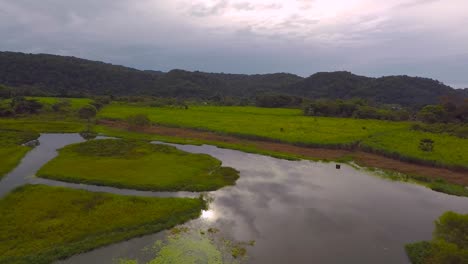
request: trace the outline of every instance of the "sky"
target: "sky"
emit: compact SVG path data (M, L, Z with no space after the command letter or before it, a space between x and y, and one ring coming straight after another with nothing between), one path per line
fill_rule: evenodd
M251 74L262 73L288 72L307 77L315 72L344 70L368 76L401 75L419 76L437 79L456 88L468 88L468 0L260 0L90 0L0 0L0 50L67 55L108 62L142 69L167 71L173 69L198 70L212 72L245 73Z

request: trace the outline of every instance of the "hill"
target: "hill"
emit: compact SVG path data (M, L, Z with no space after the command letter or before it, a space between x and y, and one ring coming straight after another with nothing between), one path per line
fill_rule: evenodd
M370 99L381 103L398 104L406 106L419 106L438 103L441 96L466 97L467 91L454 89L436 80L418 77L400 76L389 76L377 78L372 78L353 74L349 72L322 72L314 74L303 80L287 87L284 93L313 98L348 99L356 97Z
M393 103L409 106L418 106L438 102L440 96L450 95L462 98L467 96L468 89L457 90L445 85L438 81L426 78L403 76L392 76L376 78L355 75L349 72L324 72L314 74L307 78L303 78L294 74L282 73L249 75L241 74L209 73L196 71L174 70L166 72L148 70L143 71L127 67L72 57L43 54L29 54L9 52L0 52L0 84L9 86L21 91L57 96L115 95L119 96L132 95L149 95L165 97L192 98L200 98L205 99L215 97L232 96L252 99L258 94L276 94L291 95L310 98L344 98L342 99L357 97L371 99L377 102L386 103Z

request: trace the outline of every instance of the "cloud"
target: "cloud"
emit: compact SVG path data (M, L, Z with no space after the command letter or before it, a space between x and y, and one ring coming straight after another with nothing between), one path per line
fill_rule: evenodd
M468 84L468 66L455 58L465 58L468 53L468 31L462 26L468 24L467 0L452 0L451 4L438 0L297 0L293 1L265 0L248 1L242 0L99 0L66 1L62 0L0 0L0 49L29 52L39 52L71 55L123 64L143 69L162 69L181 68L196 70L253 73L284 71L305 75L324 70L349 70L368 75L409 74L436 77L447 83Z
M228 1L226 0L217 0L210 4L202 3L198 3L194 4L190 7L189 12L192 16L202 17L209 16L217 15L223 12L228 6Z

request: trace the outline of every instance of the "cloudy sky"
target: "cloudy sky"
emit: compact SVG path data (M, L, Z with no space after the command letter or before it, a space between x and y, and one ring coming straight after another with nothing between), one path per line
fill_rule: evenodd
M455 87L468 87L468 0L264 0L249 1L241 0L13 0L0 0L0 50L69 55L120 64L141 69L168 70L175 68L215 72L254 73L289 72L304 76L320 71L348 70L358 74L373 76L404 74L435 78Z

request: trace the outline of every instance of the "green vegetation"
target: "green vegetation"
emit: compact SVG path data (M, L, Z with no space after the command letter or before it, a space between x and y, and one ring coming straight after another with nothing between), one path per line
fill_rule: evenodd
M164 108L142 107L120 104L112 104L102 109L97 117L112 119L123 119L133 114L146 114L153 123L170 126L193 128L203 130L207 130L254 139L265 139L312 146L326 146L335 147L355 145L361 139L373 133L409 126L404 123L385 122L372 120L359 120L340 118L309 118L301 115L301 110L293 109L273 109L249 107L234 107L192 106L189 110L182 109Z
M83 143L68 146L61 150L59 156L40 169L37 175L41 177L71 182L113 186L121 188L127 188L158 191L208 191L215 190L227 185L233 185L238 177L238 172L231 168L221 167L220 161L207 155L201 154L192 154L178 150L174 147L163 145L152 144L144 141L107 139L109 140L93 140Z
M464 154L468 148L468 140L444 134L437 134L412 130L410 122L395 122L375 120L365 120L344 118L312 117L302 116L301 110L291 109L279 109L243 107L192 106L188 109L145 107L133 105L115 103L107 106L98 114L98 118L124 120L130 115L141 114L146 114L153 123L167 126L182 127L211 131L253 139L262 139L306 146L319 146L337 148L353 148L358 146L364 149L398 159L439 166L468 168L468 156ZM420 140L426 138L434 141L434 149L430 152L422 151L419 147Z
M405 128L375 134L365 139L360 145L370 151L386 155L387 156L403 160L439 166L456 167L461 167L468 168L468 156L465 151L468 149L468 140L444 134L438 134L426 132L416 131ZM429 139L432 140L433 147L432 151L426 151L420 148L420 141Z
M94 100L83 98L62 98L40 97L14 97L16 98L0 100L0 116L4 116L0 120L0 129L16 130L21 131L31 131L49 133L61 133L80 132L86 129L86 125L85 120L80 119L78 115L78 110L84 107L91 107L89 103L94 104Z
M93 103L93 100L88 98L70 98L50 97L26 97L26 98L31 100L35 100L44 105L45 105L46 108L51 107L56 104L65 101L65 102L69 102L69 105L72 110L77 110L85 106Z
M34 55L30 54L7 52L0 52L0 84L12 86L11 91L0 92L0 96L5 95L67 96L72 97L96 95L111 95L118 96L141 95L164 97L191 98L227 105L251 103L259 93L268 93L309 98L346 99L358 97L371 100L380 103L389 103L407 106L420 106L437 103L441 95L452 95L459 98L467 95L465 90L457 90L431 79L405 76L392 76L376 78L355 75L348 72L323 72L314 74L307 78L285 73L248 75L242 74L233 74L194 72L175 70L166 73L155 71L142 71L131 68L76 58L41 54Z
M86 123L80 120L75 117L71 117L63 116L56 114L41 114L39 115L33 115L17 118L0 118L0 129L23 131L31 131L43 133L69 133L80 132L86 129Z
M115 128L101 125L97 125L92 129L96 132L107 136L119 138L132 139L151 141L158 141L177 144L190 145L202 145L204 144L216 146L220 148L230 149L242 151L244 152L258 154L282 159L291 160L307 159L312 160L319 160L311 157L297 155L260 149L252 143L245 142L236 144L217 141L205 140L189 138L184 138L168 136L162 136L157 134L140 132L134 131L130 131L124 128Z
M205 230L200 230L190 229L186 227L175 228L170 231L165 241L156 241L151 250L156 257L146 264L161 264L174 263L195 264L199 263L216 264L239 264L244 262L248 259L247 252L247 247L254 246L255 241L245 242L236 242L222 237L218 234L219 230L212 228ZM120 260L118 264L131 264L138 263L138 260Z
M446 264L461 264L468 263L468 214L463 215L452 212L447 212L440 217L438 221L435 222L436 227L434 232L432 241L415 243L406 245L406 251L410 259L413 264L430 264L435 263Z
M20 161L24 156L31 148L26 146L22 146L22 144L27 142L38 138L39 134L31 132L24 132L12 131L0 130L0 179L15 167L17 166Z
M384 105L372 104L364 99L340 100L342 99L334 100L326 100L322 99L313 101L304 108L304 114L311 116L345 117L350 117L364 119L374 119L398 121L410 120L410 111L395 105Z
M380 177L394 181L398 181L410 183L413 183L424 186L435 191L452 195L464 197L468 197L468 189L464 186L450 183L443 179L433 179L418 175L413 175L403 174L398 172L378 169L374 168L364 168L367 170ZM362 169L362 168L351 163L350 165L354 166L357 169Z
M200 199L178 198L146 198L99 193L38 185L28 185L17 189L4 198L0 200L0 242L0 263L18 264L23 263L32 264L47 263L95 248L145 234L158 232L197 217L206 204Z

